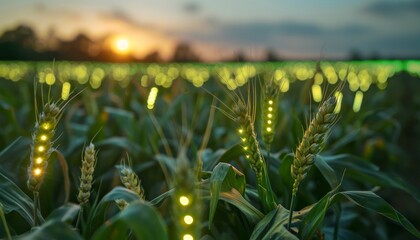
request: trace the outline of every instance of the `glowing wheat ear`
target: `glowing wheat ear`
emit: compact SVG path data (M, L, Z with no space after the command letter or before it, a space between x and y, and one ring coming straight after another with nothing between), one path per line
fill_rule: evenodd
M55 132L56 126L60 118L61 110L55 103L47 103L44 107L42 113L38 116L38 120L35 125L35 130L32 136L32 142L30 160L30 165L28 168L28 177L27 186L30 191L38 191L43 179L48 163L48 161L53 150L52 145Z

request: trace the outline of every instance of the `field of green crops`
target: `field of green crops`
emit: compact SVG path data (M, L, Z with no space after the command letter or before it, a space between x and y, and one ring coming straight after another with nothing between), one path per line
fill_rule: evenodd
M388 61L183 64L112 64L84 62L0 62L0 239L7 239L335 239L415 239L420 237L420 220L419 215L420 187L418 179L420 148L420 61L395 61Z

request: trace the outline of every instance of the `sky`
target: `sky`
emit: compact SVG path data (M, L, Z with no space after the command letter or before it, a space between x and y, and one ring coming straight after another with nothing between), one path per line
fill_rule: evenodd
M157 49L164 58L170 57L177 42L188 42L205 60L214 61L232 56L239 52L256 59L260 58L269 48L285 58L299 59L312 58L347 58L351 51L356 51L365 56L379 55L385 57L420 57L420 0L319 0L315 1L293 0L202 0L198 1L188 0L155 0L151 1L139 0L50 0L0 0L0 33L24 23L35 29L41 38L46 39L52 31L60 38L70 39L81 31L92 38L99 38L109 34L120 36L128 39L134 55L141 57Z

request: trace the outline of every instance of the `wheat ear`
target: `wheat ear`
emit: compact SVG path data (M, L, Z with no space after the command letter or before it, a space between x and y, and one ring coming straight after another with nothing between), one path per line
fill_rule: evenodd
M279 88L271 79L265 83L262 96L262 119L261 123L262 130L261 128L263 140L267 148L267 151L270 151L270 147L274 137L276 124L278 115L279 99Z
M30 158L30 164L28 168L28 176L27 185L29 190L32 191L38 192L44 176L48 163L48 161L53 150L52 145L56 127L61 115L61 110L56 104L52 103L46 103L43 109L43 112L39 115L38 120L35 125L35 130L32 136L32 142Z
M145 195L143 187L141 186L141 182L139 178L135 172L130 168L132 167L122 166L120 172L119 171L121 181L126 188L136 193L140 198L144 200L145 199ZM128 204L125 200L121 199L119 199L115 200L115 201L117 205L121 210L125 209L125 207L129 205Z
M85 204L89 203L89 199L90 197L93 179L93 175L96 163L96 152L94 146L94 144L90 143L88 147L86 147L84 153L82 161L81 173L80 182L79 192L77 198L80 204Z
M291 168L291 175L293 180L292 195L289 217L288 230L290 229L294 206L296 194L298 190L300 182L304 179L307 173L314 163L315 156L321 151L325 141L325 139L336 120L336 115L334 111L337 101L337 97L333 96L323 102L314 119L310 122L309 126L306 130L300 143L296 150Z

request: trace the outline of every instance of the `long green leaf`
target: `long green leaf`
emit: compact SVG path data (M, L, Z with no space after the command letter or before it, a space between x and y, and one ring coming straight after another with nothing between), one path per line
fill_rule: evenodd
M82 239L82 237L69 225L61 221L51 220L46 222L41 226L36 228L31 232L27 234L17 237L14 239L25 240L45 240L47 239L76 240Z
M163 240L168 239L168 234L163 220L156 210L148 204L143 202L137 202L132 204L131 204L124 210L113 217L108 221L99 229L95 233L92 239L96 240L109 239L127 239L127 230L131 230L134 235L138 239L150 239Z
M344 197L359 206L368 209L372 210L390 219L404 227L405 229L418 238L420 238L420 232L413 225L409 220L396 210L392 206L379 196L374 193L370 191L346 191L344 192L337 193L335 197L339 198Z
M415 198L417 202L420 202L420 190L402 179L398 176L387 174L379 171L379 167L366 161L354 156L346 154L340 154L342 155L330 156L320 156L319 158L323 159L327 163L334 168L347 169L346 174L347 177L350 177L357 181L366 182L379 186L386 187L391 187L402 190L409 194Z
M56 209L47 217L46 221L53 220L53 221L70 222L74 221L74 220L77 216L80 210L80 206L76 204L70 203L68 203Z
M266 239L275 239L294 240L299 239L284 227L288 220L289 211L283 207L279 204L276 209L267 214L256 226L249 240Z
M239 171L231 165L226 163L220 162L214 169L211 176L210 181L210 189L211 193L209 213L209 227L211 227L216 210L220 192L230 192L232 188L237 190L242 196L245 191L246 182L245 181L245 176Z
M0 201L3 205L5 214L10 213L8 212L14 211L18 212L30 225L34 225L33 212L33 203L32 199L28 196L15 184L0 171ZM38 217L42 223L44 221L42 217L38 210Z

